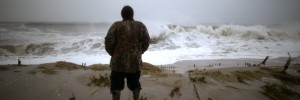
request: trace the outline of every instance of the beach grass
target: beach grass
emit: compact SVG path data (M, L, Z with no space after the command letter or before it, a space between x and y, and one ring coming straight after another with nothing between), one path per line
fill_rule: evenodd
M180 90L180 89L182 85L182 81L180 80L176 80L173 85L173 88L169 94L169 96L173 98L175 96L181 96L182 94Z
M180 96L181 95L180 91L180 87L179 86L175 86L175 88L174 86L169 95L169 96L173 98L175 95Z
M142 75L155 75L160 76L160 74L162 70L154 65L153 65L149 63L144 62L142 67L141 70Z
M281 69L280 68L276 68L266 67L262 67L259 69L267 71L274 73L277 73L281 71Z
M204 72L204 75L211 77L216 80L219 81L234 82L235 81L234 77L230 76L229 74L225 74L218 70L216 71L208 71Z
M285 83L289 83L293 84L300 85L300 76L294 76L287 73L286 74L278 73L274 73L272 74L274 78L278 79Z
M39 67L37 68L42 69L50 69L65 70L70 70L79 69L83 68L83 67L74 63L70 62L63 61L60 61L52 63L47 63L39 65Z
M159 77L168 77L170 75L166 73L160 73L156 75Z
M234 74L236 78L237 78L238 82L242 83L246 83L245 81L259 80L264 76L266 76L266 74L260 71L256 70L257 71L236 71L232 72L233 76Z
M65 69L70 70L83 68L79 66L81 65L78 65L74 63L62 61L59 61L55 63L55 67L61 69Z
M214 100L210 98L209 98L206 100Z
M105 64L94 64L90 66L87 68L95 71L99 71L110 70L110 69L109 65Z
M57 73L54 69L53 67L49 67L47 64L41 65L38 68L39 69L39 72L43 73L43 74L53 75ZM33 71L32 73L34 73ZM34 71L34 70L33 70ZM30 73L30 72L29 73Z
M86 85L93 87L109 87L110 85L110 78L108 77L110 77L107 73L103 75L99 74L99 77L93 76L90 77L90 82Z
M262 90L262 94L266 95L268 97L273 100L290 100L292 98L298 98L298 100L299 100L300 96L298 93L293 91L289 89L284 85L280 84L274 84L276 83L270 84L272 83L267 83L266 85L262 87L263 91Z
M199 70L190 70L189 72L188 70L190 79L193 82L200 82L207 83L206 79L209 78L211 78L217 81L224 82L234 82L235 80L234 76L228 75L230 74L225 74L218 70L205 71Z
M261 69L264 70L269 71L271 75L275 78L280 80L285 83L289 83L293 84L300 85L300 76L294 76L290 74L286 73L281 73L281 69L279 68L262 67Z
M140 99L138 100L146 100L149 99L145 96L141 95Z
M4 71L9 70L9 68L4 66L1 66L0 69L0 71Z
M53 69L42 69L41 72L45 74L52 75L56 74L57 72Z
M206 80L207 79L203 76L194 76L196 77L192 77L189 79L193 82L198 82L207 83Z
M259 80L260 79L263 77L271 76L263 72L258 70L254 71L236 71L230 72L233 74L225 74L218 70L205 71L199 70L201 71L197 71L193 70L194 71L189 71L190 75L190 80L193 82L197 82L197 81L205 83L208 83L205 80L210 77L211 78L218 81L223 82L235 82L246 83L245 81Z
M33 70L29 71L26 73L33 75L37 74L37 71Z

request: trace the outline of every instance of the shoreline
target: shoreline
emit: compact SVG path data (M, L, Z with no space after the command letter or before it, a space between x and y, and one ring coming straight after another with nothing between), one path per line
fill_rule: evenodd
M181 65L188 66L190 65L186 62L202 65L209 64L205 61L214 62L223 62L224 60L227 61L232 61L249 62L261 62L265 59L263 58L223 58L219 59L203 59L187 60L179 60L173 63L165 64L155 64L153 65L159 66L164 65ZM282 64L286 62L283 60L287 60L289 58L287 57L278 57L276 58L269 58L266 62L271 61L272 67L274 63L277 64ZM58 62L58 61L49 62L41 63L26 63L26 60L22 60L23 64L25 62L24 66L25 65L38 65L47 63L51 63ZM294 63L300 63L300 56L291 58L296 59L292 62ZM1 65L16 65L17 63L17 58L16 61L11 61L11 62L6 64L0 64ZM61 61L71 62L73 61L63 60L58 60ZM94 63L97 64L107 64L105 63ZM73 63L79 64L81 63L74 62ZM41 59L39 58L32 58L35 59ZM94 64L88 64L89 66ZM228 65L225 67L229 67ZM237 65L233 65L231 66L235 66ZM13 62L15 62L16 63L12 63ZM84 61L83 63L85 63ZM241 62L240 64L242 64Z
M177 61L171 64L168 64L154 65L162 69L164 69L174 71L177 73L181 73L182 74L188 71L188 70L199 69L214 69L223 68L242 67L248 67L250 66L245 63L249 63L251 67L252 66L256 66L261 63L264 59L264 58L259 59L253 58L237 58L233 59L208 59L188 60L183 60ZM280 57L276 58L269 58L264 66L281 66L283 67L288 57ZM300 64L300 58L298 57L293 57L294 60L290 63L293 64ZM31 64L21 64L24 66L32 66L45 64L52 63L56 63L54 62L47 62L49 63ZM103 63L99 63L95 64L85 65L87 68L93 65L101 64ZM16 60L16 64L7 64L5 65L13 65L17 66L17 62ZM78 63L74 62L70 62L73 63L80 65ZM2 64L0 66L6 66L4 65L6 64ZM69 61L65 61L63 62L67 62ZM85 63L83 63L80 64L81 65ZM106 65L108 64L104 64L102 65Z
M204 59L198 60L184 60L178 61L172 64L158 65L157 66L167 67L166 69L176 70L180 72L181 73L183 73L189 70L195 69L212 69L225 68L244 67L249 67L249 65L246 65L246 63L250 63L250 66L255 67L256 66L261 63L264 59L265 58L260 59L248 58L241 58L237 59L212 59L202 60ZM277 67L281 66L283 67L286 62L288 58L289 57L281 57L277 58L269 58L264 66L277 66ZM300 59L298 58L299 59L295 59L290 63L293 64L300 64ZM172 68L169 68L170 67Z

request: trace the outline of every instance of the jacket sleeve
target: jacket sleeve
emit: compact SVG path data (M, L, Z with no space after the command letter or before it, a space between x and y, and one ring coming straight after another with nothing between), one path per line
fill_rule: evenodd
M115 44L116 40L115 37L116 27L116 23L114 23L109 29L107 34L105 38L105 49L110 56L114 55L113 54Z
M142 42L141 40L142 46L142 53L143 53L148 49L149 45L150 37L146 27L143 23L141 26L142 26L142 40L141 38Z

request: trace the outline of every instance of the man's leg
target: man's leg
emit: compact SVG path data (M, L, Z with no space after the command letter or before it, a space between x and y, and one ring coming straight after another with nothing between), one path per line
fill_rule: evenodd
M141 85L139 81L140 77L140 71L135 73L130 73L126 75L127 83L128 88L132 91L134 100L139 100L139 95L141 88L142 90Z
M112 100L120 100L120 95L121 91L117 90L119 91L111 91L112 96Z
M120 100L120 94L121 92L124 88L124 80L125 76L124 73L117 72L113 71L111 71L111 77L110 75L111 84L110 89L112 96L113 99L111 100Z

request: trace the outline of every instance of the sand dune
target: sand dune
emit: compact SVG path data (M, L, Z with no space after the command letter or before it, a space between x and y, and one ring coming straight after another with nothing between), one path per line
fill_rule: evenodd
M273 97L265 94L266 88L262 88L269 84L281 84L289 90L294 91L295 95L285 95L291 100L296 100L300 98L300 65L293 63L288 70L287 75L282 75L278 73L283 69L279 66L274 66L275 62L269 63L268 66L257 66L247 67L241 64L237 67L236 62L241 62L238 60L228 59L230 60L222 60L224 64L234 62L231 67L218 67L216 66L212 67L204 66L188 66L186 64L193 65L192 63L199 65L201 61L184 61L176 63L172 65L163 65L156 68L149 64L142 70L143 76L141 77L142 89L141 94L144 100L208 100L269 100ZM21 66L11 65L0 65L0 100L67 100L71 98L73 93L75 97L75 100L107 100L111 99L111 95L109 91L109 87L104 85L97 86L95 85L88 85L91 81L91 77L99 78L99 74L105 77L105 74L109 75L110 71L107 65L94 65L87 68L68 62L58 62L54 63L50 63L37 65L25 65ZM132 100L131 93L127 87L122 91L121 100ZM210 60L209 63L217 65L221 60ZM177 67L187 67L187 71L182 71L182 68ZM243 61L251 61L256 62L256 60L251 60L247 59Z

